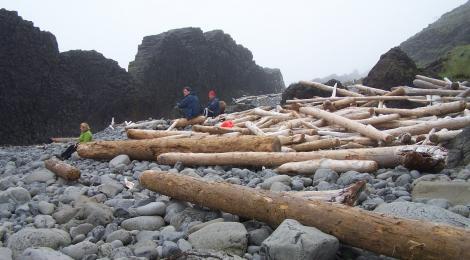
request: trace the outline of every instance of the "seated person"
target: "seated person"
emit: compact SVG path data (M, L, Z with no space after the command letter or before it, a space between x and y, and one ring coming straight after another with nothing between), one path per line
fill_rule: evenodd
M92 133L91 133L89 125L86 123L84 122L80 124L80 129L81 133L79 137L79 142L68 147L59 157L62 160L70 158L71 155L75 152L77 148L79 143L83 143L92 141Z
M198 97L193 93L190 87L184 87L183 89L183 93L184 97L181 101L177 103L177 107L181 109L182 109L185 118L189 120L194 118L200 115L200 106Z
M220 104L219 100L216 96L216 94L214 90L210 90L208 94L209 100L207 107L204 110L204 116L209 117L215 117L219 115L220 113Z

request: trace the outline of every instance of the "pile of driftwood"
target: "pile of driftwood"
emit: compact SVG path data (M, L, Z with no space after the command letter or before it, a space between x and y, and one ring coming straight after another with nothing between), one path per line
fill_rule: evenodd
M129 140L92 142L79 145L78 152L81 157L97 159L110 159L122 153L138 160L155 160L159 163L171 165L181 162L185 165L235 165L253 167L271 167L281 174L302 174L311 175L317 168L330 168L340 173L352 170L363 172L374 172L380 167L392 167L403 165L411 169L434 170L442 168L445 164L447 152L441 145L459 134L462 128L470 125L470 113L467 107L468 88L455 83L418 76L414 85L418 88L398 87L388 91L357 85L342 89L312 82L302 81L305 86L332 93L331 97L320 97L300 100L288 100L284 107L261 107L211 118L200 117L192 120L176 120L169 130L143 130L133 125L126 130ZM357 184L344 190L324 193L274 193L221 182L208 182L188 176L148 171L140 177L140 183L143 187L175 198L250 218L254 218L276 225L286 218L293 218L307 225L311 225L336 236L345 243L379 253L406 259L470 259L469 251L465 249L470 241L470 231L434 223L389 217L346 206L354 204L357 193L362 189L364 184ZM416 104L414 109L388 108L389 101L407 101ZM192 124L192 131L173 130ZM222 122L230 121L234 127L222 127Z

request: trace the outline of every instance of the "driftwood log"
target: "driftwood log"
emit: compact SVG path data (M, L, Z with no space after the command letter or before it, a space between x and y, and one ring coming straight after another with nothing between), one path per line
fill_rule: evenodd
M312 160L326 158L340 160L369 160L376 161L381 168L392 168L401 164L411 169L424 169L439 170L438 168L444 166L447 156L447 152L444 148L433 146L412 145L408 146L398 146L354 149L332 150L324 150L309 152L276 153L270 152L233 152L208 154L204 153L169 153L158 155L158 162L161 164L173 165L179 161L186 165L228 165L251 166L259 167L264 166L279 166L286 163ZM414 163L410 158L415 159Z
M239 136L235 137L214 137L198 139L192 138L166 139L127 140L117 141L105 141L91 142L79 144L77 151L81 157L95 159L111 159L120 154L127 154L130 158L138 160L155 160L159 154L171 152L191 152L210 153L238 151L243 152L265 151L266 152L279 152L281 148L280 140L276 137L244 136Z
M284 219L294 219L305 225L315 227L322 231L338 238L341 242L381 254L403 259L470 259L470 251L467 247L470 243L470 230L419 220L391 217L336 203L326 202L301 198L282 193L275 193L222 182L207 182L200 179L177 174L170 174L165 172L145 171L140 178L140 184L147 189L166 195L178 200L185 201L252 219L256 219L268 223L274 227L280 224Z
M148 139L159 138L176 135L186 134L190 134L192 132L188 131L172 131L152 130L133 129L129 129L126 131L128 138L133 139Z
M58 176L66 180L70 181L74 181L79 179L81 174L79 169L55 158L52 158L45 161L45 165L46 169L50 170Z
M293 149L298 152L307 151L313 151L323 149L329 149L340 146L340 140L337 138L327 138L329 139L324 139L298 144L292 146L292 150Z
M295 175L299 174L306 175L312 175L318 169L322 168L326 168L331 169L339 173L346 172L350 170L361 172L374 172L378 170L378 165L375 161L365 160L341 160L323 159L318 160L312 160L300 162L294 162L286 163L282 165L275 169L276 172L284 174Z

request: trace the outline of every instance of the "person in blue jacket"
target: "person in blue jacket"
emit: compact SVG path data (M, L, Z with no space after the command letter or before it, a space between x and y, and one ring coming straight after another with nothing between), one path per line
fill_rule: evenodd
M189 120L196 117L200 115L200 105L198 97L193 93L190 87L184 87L183 89L183 93L184 97L181 101L177 103L177 107L181 109L182 109L185 118Z
M208 94L209 101L207 106L204 110L204 116L209 117L214 117L219 115L220 113L220 105L219 100L216 96L216 92L214 90L210 90Z

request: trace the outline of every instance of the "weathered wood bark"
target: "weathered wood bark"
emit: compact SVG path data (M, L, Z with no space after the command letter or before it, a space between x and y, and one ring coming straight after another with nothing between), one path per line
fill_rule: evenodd
M371 124L369 125L375 125L388 122L394 120L401 118L399 114L389 114L387 115L382 115L365 119L357 120L357 122L365 125Z
M438 85L433 84L433 83L418 79L416 79L413 81L413 85L419 88L428 89L441 89L444 88Z
M194 118L193 118L189 120L185 118L181 118L177 119L177 122L175 126L177 128L182 128L191 125L198 125L203 124L206 119L204 116L199 116Z
M394 138L390 135L382 132L378 130L374 127L370 125L365 125L344 117L329 112L314 108L304 107L299 109L301 112L307 114L323 119L333 124L339 125L362 134L375 140L382 141L386 143L392 142Z
M323 103L323 108L332 112L339 110L343 108L348 107L355 104L356 102L355 98L351 97L346 97L348 98L345 98L335 101L332 102L328 100Z
M324 91L333 92L334 88L330 86L315 82L305 81L300 81L299 84L300 84L316 88ZM363 96L363 95L340 88L336 88L336 93L342 96L358 97Z
M291 118L292 116L293 115L280 113L279 112L269 111L264 110L259 108L255 108L253 111L254 114L261 116L269 116L279 118Z
M363 94L371 96L372 95L384 95L390 92L391 91L388 91L371 87L370 87L357 84L349 87L348 88L348 89L352 89L350 88L356 89Z
M79 179L81 174L79 169L55 158L52 158L45 161L44 160L45 165L45 169L46 168L62 178L69 181L74 181Z
M238 151L244 152L253 151L264 151L279 152L281 147L278 137L239 136L237 137L216 137L197 139L190 138L172 139L167 139L163 140L157 139L135 140L111 141L104 141L84 143L80 144L77 150L80 156L85 158L100 159L111 159L120 154L126 154L133 159L142 160L154 160L160 154L170 152L193 152L210 153Z
M456 101L454 102L446 103L442 103L430 106L417 108L413 109L386 108L370 108L371 113L382 114L399 114L402 116L414 116L419 117L435 115L437 116L442 115L459 112L463 111L466 107L466 101Z
M248 135L251 134L251 133L249 129L236 127L230 128L226 128L214 126L208 126L194 125L192 128L193 131L197 132L201 132L213 134L223 134L237 132Z
M412 165L416 169L443 165L447 156L446 150L442 148L433 146L428 146L412 145L410 146L399 146L355 149L333 150L322 150L310 152L281 153L265 152L233 152L208 154L204 153L167 153L159 155L157 159L160 164L173 165L179 161L186 165L228 165L251 166L259 167L264 166L270 167L281 165L285 163L303 161L326 158L340 160L372 160L377 162L381 168L391 168L402 164L408 167L404 162L408 155L416 152L423 155L424 160L415 162L419 165Z
M409 126L407 126L386 130L383 131L386 133L394 136L398 136L402 133L408 133L412 135L426 134L434 128L438 130L445 128L450 129L448 130L460 129L470 125L470 116L464 116L466 117L461 117L445 119L440 119L433 121L429 121Z
M302 143L306 141L305 135L303 134L296 134L298 135L286 136L278 136L279 139L281 143L281 145L285 145Z
M308 142L300 144L293 145L292 148L293 149L298 152L305 151L313 151L323 149L329 149L340 146L340 140L337 138L328 138L330 139L325 139Z
M374 172L378 170L378 165L375 161L365 160L341 160L323 159L318 160L313 160L298 162L292 162L283 164L274 170L277 172L283 174L298 175L296 174L308 175L312 175L318 169L322 168L326 168L331 169L339 173L346 172L352 170L360 172Z
M343 243L378 253L402 259L470 259L470 251L467 246L470 242L470 231L442 224L432 223L425 221L391 217L340 204L300 198L280 193L275 193L222 182L207 182L196 178L163 172L145 171L140 178L140 183L143 187L178 200L184 201L234 214L250 219L254 219L268 223L274 227L286 219L295 219L305 225L315 227L324 232L335 236Z
M149 139L160 138L174 135L189 134L192 132L188 131L172 131L152 130L133 129L129 129L126 131L128 138L133 139Z

